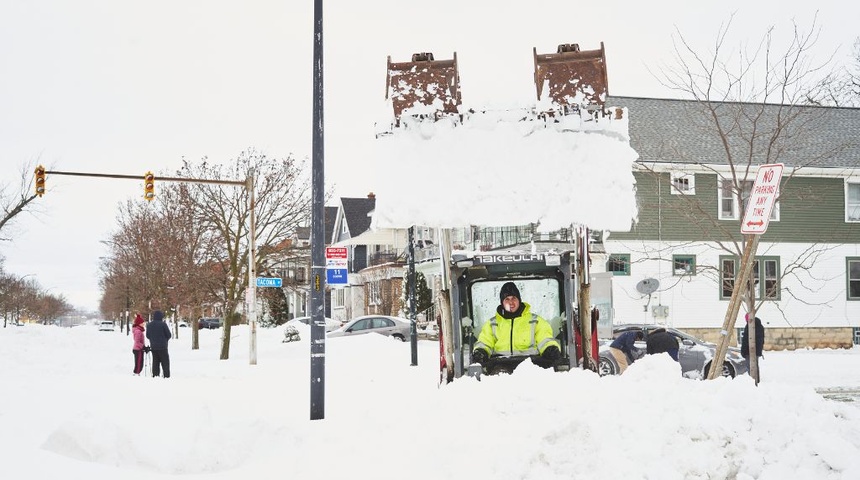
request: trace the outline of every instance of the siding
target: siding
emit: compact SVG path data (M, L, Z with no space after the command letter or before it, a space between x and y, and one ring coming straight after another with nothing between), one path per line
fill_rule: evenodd
M629 232L612 232L611 237L618 240L714 241L741 240L740 220L718 220L717 174L695 174L695 195L680 195L671 193L669 173L635 172L639 218ZM778 221L771 221L767 231L760 240L764 242L829 243L860 243L860 223L845 223L844 179L838 178L796 177L783 180Z
M604 244L608 253L626 253L631 255L630 276L613 276L613 299L616 323L662 323L681 328L716 328L723 324L729 301L719 299L717 268L719 256L726 254L714 245L704 242L666 242L616 239L613 234ZM759 245L757 256L778 257L783 274L789 268L793 273L782 277L780 300L764 302L757 314L769 328L860 327L860 302L846 300L846 258L860 256L860 243L836 244L823 244L810 251L807 243L763 243ZM674 276L671 266L672 254L695 255L698 268L697 274L692 276ZM636 289L637 282L647 278L659 280L659 289L650 296L640 294ZM668 317L662 319L653 317L651 308L659 305L668 306Z

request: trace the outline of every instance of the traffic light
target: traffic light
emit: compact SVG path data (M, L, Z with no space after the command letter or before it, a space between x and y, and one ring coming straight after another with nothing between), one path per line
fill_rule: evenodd
M35 168L35 192L40 198L45 192L45 171L44 166L40 165Z
M147 171L144 177L144 192L145 190L144 198L149 201L153 200L155 196L154 177L153 173L151 171Z

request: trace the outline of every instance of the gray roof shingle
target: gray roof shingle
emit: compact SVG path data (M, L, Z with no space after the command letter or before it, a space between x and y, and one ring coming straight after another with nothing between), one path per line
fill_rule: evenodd
M342 197L341 201L344 217L347 223L350 237L355 237L366 231L370 227L371 219L368 215L375 207L375 197L370 198L366 197L356 198Z
M731 150L736 165L746 165L751 150L747 142L754 125L758 134L752 153L752 164L774 163L780 162L789 167L860 168L860 108L788 106L784 105L723 102L712 102L722 124L732 128L726 138L730 138ZM608 98L607 105L628 108L631 147L640 154L640 161L683 163L728 164L728 156L704 104L696 101L612 96ZM785 128L776 142L769 142L778 123Z

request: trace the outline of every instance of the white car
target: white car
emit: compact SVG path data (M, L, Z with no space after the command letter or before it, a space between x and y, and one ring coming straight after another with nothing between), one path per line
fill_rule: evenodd
M111 321L100 321L98 330L101 331L113 331L115 330L114 323Z
M411 335L411 321L407 319L398 317L382 315L365 315L352 319L341 327L328 333L327 337L336 337L351 336L370 333L377 333L395 338L402 341L409 339Z

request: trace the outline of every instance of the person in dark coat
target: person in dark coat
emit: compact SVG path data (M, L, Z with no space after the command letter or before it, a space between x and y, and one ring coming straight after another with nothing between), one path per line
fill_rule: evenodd
M763 356L763 350L765 339L765 330L759 317L755 317L755 333L756 339L755 350L758 358ZM745 316L746 323L741 335L741 354L745 359L749 360L749 326L750 320L748 312Z
M640 341L644 339L644 333L640 330L632 330L623 333L616 337L610 345L610 351L619 367L619 374L623 373L629 365L637 359L641 357L641 350L635 346L635 341Z
M676 361L678 361L679 344L677 338L673 335L667 332L665 328L657 328L648 333L646 344L646 351L648 355L663 353L667 353Z
M741 335L741 353L747 364L747 365L751 370L751 364L749 360L750 355L749 348L749 329L750 317L748 312L745 316L746 323ZM763 355L763 350L765 339L765 330L759 317L755 317L755 334L756 338L755 345L756 356L760 359ZM754 372L756 379L760 378L758 372Z
M158 377L163 369L164 378L170 378L170 364L168 350L168 342L172 336L170 329L163 319L164 313L160 310L155 310L152 314L152 320L146 330L146 337L149 339L152 356L152 373L153 377Z

